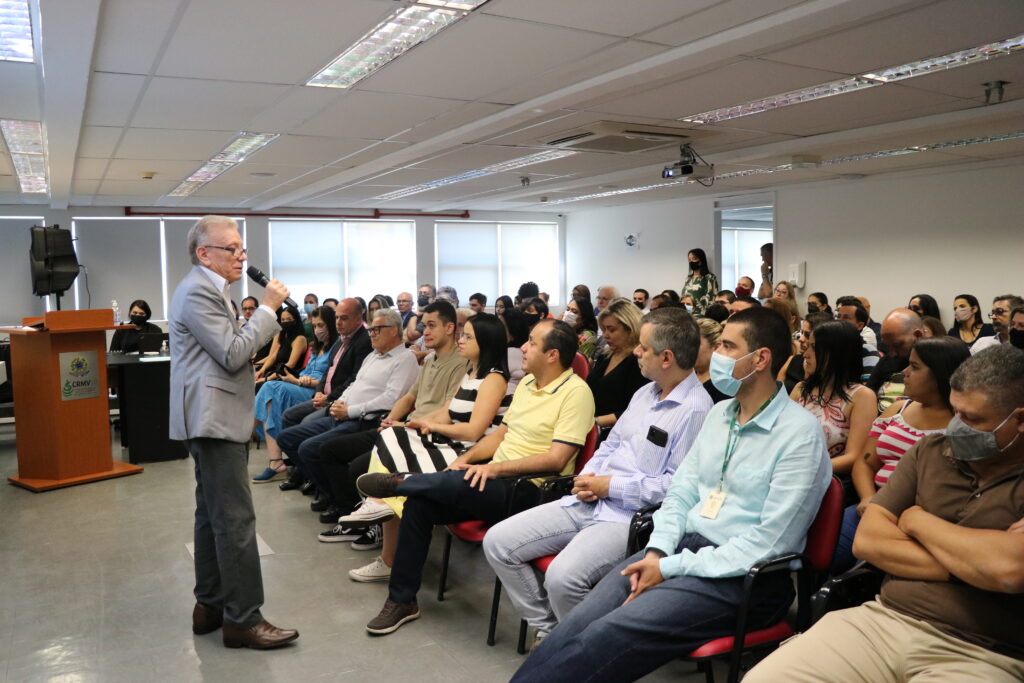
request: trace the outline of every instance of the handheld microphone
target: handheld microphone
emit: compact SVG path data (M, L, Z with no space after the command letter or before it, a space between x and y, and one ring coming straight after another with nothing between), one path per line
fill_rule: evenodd
M268 276L255 266L251 265L247 268L247 275L255 282L265 288L269 280ZM289 297L284 300L285 304L294 308L298 308L297 304Z

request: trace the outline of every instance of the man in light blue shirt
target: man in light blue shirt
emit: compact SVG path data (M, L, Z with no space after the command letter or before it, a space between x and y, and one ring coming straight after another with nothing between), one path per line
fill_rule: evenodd
M807 532L830 481L831 467L821 428L813 416L790 399L774 378L790 353L789 328L781 316L767 308L752 308L734 314L725 326L710 367L715 388L736 398L714 406L691 450L678 469L661 508L654 518L654 531L647 547L612 570L533 652L512 680L516 681L634 680L704 643L733 632L744 575L755 563L783 553L803 550ZM786 574L766 576L747 616L750 629L762 628L784 616L792 600L792 586Z
M489 529L483 543L485 555L506 589L515 608L542 638L581 601L598 581L626 556L629 523L636 509L663 500L676 469L692 445L713 403L693 370L700 342L700 329L682 308L663 308L644 316L635 352L642 374L653 382L639 389L607 438L574 482L573 494L515 515ZM542 588L530 561L556 553L557 557L548 567Z

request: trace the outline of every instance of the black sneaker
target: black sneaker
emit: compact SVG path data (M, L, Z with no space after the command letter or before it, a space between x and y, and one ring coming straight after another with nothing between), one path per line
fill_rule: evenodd
M366 625L366 629L369 633L379 635L393 633L405 623L420 618L420 613L417 603L398 603L387 599L380 613Z
M360 551L373 550L381 548L382 544L382 527L379 525L374 525L366 528L364 533L357 539L352 541L351 545L352 549Z
M403 481L406 475L403 473L396 474L388 473L367 473L358 477L356 481L356 487L362 494L368 497L379 498L387 498L396 496L396 486Z
M322 512L327 510L330 506L330 502L326 495L320 493L314 501L310 503L310 509L314 512Z
M338 518L341 516L341 511L337 508L331 507L319 514L319 522L325 524L333 524L338 522Z
M315 497L318 492L315 485L311 480L306 480L299 488L300 492L304 495L312 496Z
M361 530L352 529L338 524L331 529L323 532L318 535L318 541L326 543L332 543L354 541L362 537Z

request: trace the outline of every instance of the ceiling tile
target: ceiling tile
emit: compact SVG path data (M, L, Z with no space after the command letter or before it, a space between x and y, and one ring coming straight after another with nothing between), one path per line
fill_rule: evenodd
M272 164L258 158L254 157L241 164L238 164L221 175L214 182L223 181L232 184L252 184L270 188L278 186L303 177L308 182L311 174L318 169L314 166ZM271 177L252 176L253 173L274 173Z
M507 0L503 2L492 2L481 9L482 14L501 16L626 37L652 29L716 4L717 0L645 0L641 9L631 3L620 0L559 0L555 3L548 0Z
M85 125L98 126L121 126L126 125L133 106L146 80L145 76L94 72L89 84L84 121Z
M284 97L268 107L253 114L245 125L250 130L287 133L292 131L343 95L343 91L329 88L303 87L293 87Z
M504 103L514 103L502 95L507 88L554 64L565 63L589 57L593 53L614 43L616 39L595 34L498 18L484 15L472 15L409 53L411 59L399 58L363 82L377 91L398 92L470 100L484 99Z
M428 140L440 134L506 109L508 105L502 105L483 102L474 102L463 105L457 109L446 112L434 118L424 122L405 132L393 138L397 141L408 142L419 142Z
M331 163L374 144L374 141L348 138L334 138L292 135L286 135L279 138L252 157L253 161L258 158L260 163L273 164L294 164L306 166L318 166Z
M801 3L806 0L728 0L724 2L717 2L704 9L682 19L662 26L639 36L643 39L674 46L681 46L696 40L751 21Z
M84 126L79 142L78 155L82 157L108 158L113 155L115 147L122 131L121 127L108 127Z
M1013 55L998 57L959 68L951 69L902 81L908 87L964 98L972 98L980 103L984 102L985 90L985 83L1001 80L1008 83L1004 88L1003 102L1024 97L1024 52ZM992 103L999 102L998 97L994 92L991 98Z
M179 182L196 170L197 164L193 161L179 161L132 159L113 159L105 175L105 180L142 180L141 174L151 172L156 173L155 179L146 181L153 184L171 182Z
M148 74L181 3L168 0L105 0L102 4L93 62L93 68L97 70L123 73Z
M117 195L139 197L159 197L169 192L178 184L177 180L155 181L131 180L103 180L97 193L101 195ZM139 203L137 198L134 203Z
M233 139L234 134L227 132L195 131L164 129L131 128L126 131L125 136L117 151L117 158L132 158L204 161L219 151Z
M76 160L74 171L74 180L98 180L102 179L109 163L109 159L91 158L80 158Z
M100 180L79 180L77 179L72 182L72 193L79 195L94 195L98 189L100 184Z
M353 90L302 125L292 131L297 134L374 139L381 139L398 134L465 103L461 101L411 95Z
M303 84L320 69L369 30L393 9L393 4L374 0L305 0L299 5L283 2L261 2L256 10L251 0L219 0L215 2L191 2L159 66L158 75L270 83ZM268 45L278 47L270 59L267 53ZM212 26L220 28L211 33Z
M795 46L762 55L778 61L850 74L856 74L933 56L937 56L1006 38L1019 33L1024 23L1024 4L1016 0L987 0L983 3L966 3L959 0L946 0L928 4L897 15L818 37Z
M233 131L240 131L245 123L252 117L253 112L270 106L289 91L287 86L171 78L153 78L131 125L138 127Z
M0 99L0 118L38 121L42 119L37 81L37 64L0 61L0 91L3 95Z

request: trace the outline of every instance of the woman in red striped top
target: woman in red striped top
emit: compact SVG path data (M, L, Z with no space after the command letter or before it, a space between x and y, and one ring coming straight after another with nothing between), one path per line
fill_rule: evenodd
M833 573L841 573L855 562L852 552L852 543L860 517L877 490L884 485L904 454L924 436L944 430L954 414L949 402L949 378L960 364L971 356L968 347L958 339L944 337L918 340L911 351L908 365L903 371L905 386L905 397L895 402L872 423L864 455L854 463L852 473L853 483L861 500L858 505L849 507L845 510L842 530L832 567Z

